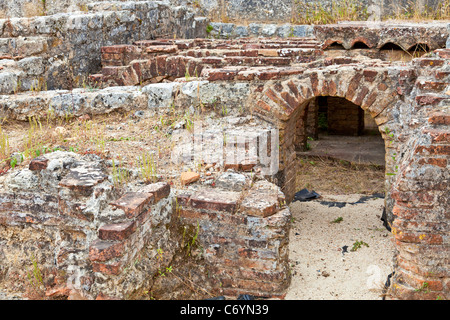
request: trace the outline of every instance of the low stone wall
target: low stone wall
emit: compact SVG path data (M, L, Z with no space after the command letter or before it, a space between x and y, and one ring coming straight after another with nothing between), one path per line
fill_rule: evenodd
M250 84L243 82L234 83L230 82L211 82L206 80L194 81L184 82L162 83L150 84L142 87L136 86L112 87L101 89L85 89L63 90L44 91L33 94L21 93L14 95L0 95L1 115L10 119L27 120L31 117L44 119L50 115L75 117L87 114L95 115L108 113L116 111L125 112L147 111L151 113L165 112L173 105L179 106L183 105L188 107L192 106L197 107L202 103L206 105L223 104L230 110L242 108L246 103L246 98L250 93Z
M0 287L34 297L100 299L127 299L147 297L155 286L153 297L171 298L190 288L179 288L177 283L163 281L173 271L177 275L175 280L189 276L191 272L186 263L195 252L195 269L203 267L204 271L197 278L194 284L210 294L236 296L240 293L252 293L256 295L283 297L289 283L288 253L290 214L282 194L276 186L264 181L254 182L247 174L228 173L218 179L214 187L197 185L191 190L173 190L167 182L147 184L137 181L122 185L115 183L110 169L98 156L56 151L33 159L26 169L12 170L2 178L0 197ZM163 292L158 291L158 286L163 286Z
M233 23L213 22L208 23L208 36L214 38L226 39L231 38L259 37L263 38L268 37L279 37L283 38L296 37L314 37L314 27L310 25L300 25L285 23L287 24L275 24L251 23L247 25L242 25Z
M71 292L87 299L106 296L125 299L139 289L151 285L151 276L167 265L167 259L158 259L157 250L163 250L170 258L178 248L170 239L171 208L170 187L167 183L157 183L143 186L144 190L126 191L115 186L103 162L96 156L57 151L32 160L28 168L14 171L4 177L1 194L0 229L0 255L2 259L0 270L2 287L32 296L40 293L49 297L68 296Z

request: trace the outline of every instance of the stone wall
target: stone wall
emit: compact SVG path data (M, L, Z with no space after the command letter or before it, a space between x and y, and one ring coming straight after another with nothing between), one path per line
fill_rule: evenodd
M51 297L62 295L67 297L71 291L77 291L82 297L91 299L104 295L124 299L135 293L140 288L151 285L151 276L161 268L165 268L167 260L157 258L157 249L164 250L170 258L178 248L170 238L171 215L170 186L164 183L151 184L127 192L115 186L108 169L102 160L92 155L83 156L68 152L57 151L32 160L28 169L18 170L3 178L0 218L0 254L2 258L0 269L2 286L8 285L9 289L33 295L39 293Z
M406 17L412 13L422 13L427 9L438 10L440 2L436 0L416 0L412 1L404 0L399 1L385 0L367 0L345 1L317 0L278 0L274 1L262 0L247 1L237 0L200 0L195 2L187 0L171 0L171 2L177 5L192 6L204 15L216 22L232 22L243 21L247 23L255 22L276 23L284 23L295 22L299 15L304 14L306 8L316 9L319 16L323 10L331 12L332 2L336 3L349 11L353 10L351 5L358 5L359 19L374 21L383 20L400 16Z
M183 269L191 254L196 256L196 269L205 268L197 282L205 291L219 295L236 296L241 293L270 296L283 296L289 284L288 252L290 212L282 194L276 186L264 181L253 181L250 176L229 172L218 179L215 187L203 187L196 190L175 191L165 182L146 184L138 180L126 185L118 185L112 177L111 169L106 166L104 161L93 155L84 156L69 152L56 151L34 159L26 169L12 171L2 178L0 198L0 280L2 287L9 286L10 290L61 298L76 294L84 299L126 299L142 297L154 289L156 297L158 285L163 285L162 297L173 297L177 294L177 285L164 282L162 274L169 276L173 269L179 277L189 277L191 270ZM178 293L187 298L185 287Z
M364 127L364 111L358 106L353 104L347 100L331 97L327 99L327 103L328 134L347 135L352 135L356 136L362 134Z
M168 3L155 1L143 1L139 2L118 2L113 5L105 2L87 4L87 12L62 13L46 16L36 16L29 18L0 19L1 33L0 52L2 56L0 78L0 92L9 94L20 91L37 91L59 89L70 89L85 86L89 74L97 72L100 68L100 48L105 45L130 43L144 39L151 39L157 37L179 37L186 38L201 37L206 34L206 19L197 17L187 9L179 7L173 9Z

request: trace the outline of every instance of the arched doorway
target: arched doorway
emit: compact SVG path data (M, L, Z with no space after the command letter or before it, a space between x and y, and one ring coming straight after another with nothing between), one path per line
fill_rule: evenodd
M342 97L321 96L310 99L305 112L305 125L308 136L305 151L297 151L298 168L297 175L297 190L310 190L321 197L307 201L294 201L290 206L293 220L290 238L290 257L294 275L286 299L381 299L384 292L384 283L393 270L394 247L390 233L383 225L383 218L385 186L385 148L384 141L373 118L359 106Z
M306 108L306 118L305 122L308 139L304 155L319 156L327 157L362 165L367 164L381 167L385 167L385 150L384 141L375 122L369 112L365 111L360 107L347 99L339 97L320 96L311 100Z
M315 135L311 131L313 121L308 117L312 114L308 109L312 102L322 97L339 98L345 99L364 111L364 117L370 115L383 139L386 153L386 190L388 194L393 178L387 174L395 171L395 157L397 145L392 137L396 134L395 130L398 126L395 116L399 101L398 85L390 78L386 69L382 67L364 66L333 65L331 61L327 61L328 67L307 71L300 76L280 81L269 81L255 93L256 102L253 111L259 117L273 124L279 128L279 171L272 179L282 188L288 202L292 201L296 192L296 162L297 152L305 150L308 144L308 137ZM387 212L389 217L391 210L390 197L387 193ZM362 115L358 113L359 120Z
M254 111L258 116L275 125L279 128L280 137L279 142L280 169L273 179L282 189L288 201L292 201L299 190L296 177L299 167L299 154L307 150L312 138L319 136L319 114L323 123L325 118L328 134L334 135L345 134L355 137L363 135L368 129L382 137L381 145L384 149L386 160L392 159L396 151L396 145L391 138L396 126L395 112L399 101L398 85L391 80L386 69L360 66L336 65L330 60L327 67L306 71L303 75L282 81L268 82L257 94L257 101ZM386 173L394 172L396 163L385 160L385 173L383 171L385 200L381 199L381 210L371 216L377 221L370 224L370 228L381 229L383 225L380 217L384 206L387 212L391 211L390 186L393 180ZM363 246L370 243L357 237L352 237L347 244L331 245L334 249L344 251L344 247L349 250L359 243ZM311 221L299 227L314 229L317 223ZM387 265L391 263L394 253L390 252L385 257ZM330 224L335 219L340 219L338 215L326 221L326 225L336 226L341 224ZM324 233L331 236L335 232L340 235L347 234L345 230ZM359 220L343 215L345 221ZM360 199L352 199L344 202L358 203ZM343 269L339 265L334 270ZM303 262L309 258L302 257ZM384 228L385 234L390 233ZM292 237L295 238L295 228ZM351 204L346 205L351 209ZM385 220L390 220L388 215Z

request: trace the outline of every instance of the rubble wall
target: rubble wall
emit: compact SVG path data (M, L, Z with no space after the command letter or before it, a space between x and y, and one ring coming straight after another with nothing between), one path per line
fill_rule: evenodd
M306 8L313 9L320 15L325 11L330 12L333 4L340 6L351 12L356 4L360 20L367 20L374 21L381 20L403 16L416 12L422 12L426 10L439 10L439 1L435 0L416 0L412 1L404 0L399 1L385 0L368 0L346 1L318 0L283 0L269 1L265 0L253 1L231 0L200 0L193 5L206 16L210 17L212 21L230 22L245 21L247 22L284 23L294 22L299 17L296 15L304 13ZM170 0L174 4L187 6L192 5L190 1L182 0Z
M106 45L131 43L139 40L160 37L180 37L184 38L203 37L206 32L206 20L202 18L196 18L192 12L184 8L172 8L166 2L150 1L141 2L119 2L113 6L104 6L102 2L89 4L87 12L61 13L45 16L35 16L28 18L9 18L0 20L0 49L2 68L0 83L0 93L9 94L22 91L36 91L60 89L69 89L86 86L88 74L97 72L100 68L100 48Z
M94 155L82 155L70 152L57 151L32 159L28 168L12 171L3 177L0 198L0 287L23 293L30 298L49 298L108 299L173 298L178 294L184 298L209 298L213 295L237 296L240 292L258 295L282 297L289 284L288 252L290 213L282 194L276 186L264 181L245 184L232 191L227 188L234 185L233 179L216 187L206 187L189 194L176 192L167 182L145 183L141 181L119 186L106 162ZM179 288L179 283L165 282L171 272L190 281L191 269L186 269L188 259L195 259L195 272L201 270L194 284L210 295L186 295L187 287Z

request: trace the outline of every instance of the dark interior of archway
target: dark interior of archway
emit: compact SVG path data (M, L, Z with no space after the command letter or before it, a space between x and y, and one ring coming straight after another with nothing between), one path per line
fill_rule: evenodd
M431 51L428 45L423 43L419 43L412 46L408 50L408 51L411 55L415 57L419 57Z
M355 43L352 48L355 49L369 49L369 48L364 42L360 41L359 41Z
M314 102L317 115L317 124L314 128L313 136L317 137L319 133L324 133L328 135L360 136L366 134L378 134L378 129L376 124L368 113L364 112L359 106L343 98L337 97L320 96L316 98Z
M360 193L365 194L384 193L385 183L385 148L384 141L373 118L357 105L343 98L322 96L311 100L306 107L304 120L305 132L301 131L299 139L305 134L306 147L298 149L297 156L300 166L297 175L297 186L298 190L306 188L320 193L337 194L351 194Z
M345 50L344 46L341 44L337 42L333 42L331 45L326 48L326 49L333 50Z
M389 42L385 44L380 48L381 51L385 50L394 51L405 51L399 45Z

